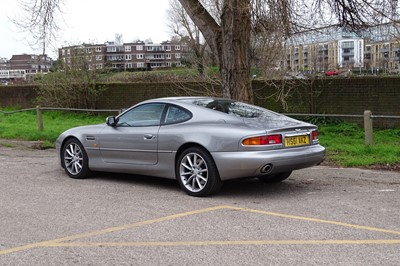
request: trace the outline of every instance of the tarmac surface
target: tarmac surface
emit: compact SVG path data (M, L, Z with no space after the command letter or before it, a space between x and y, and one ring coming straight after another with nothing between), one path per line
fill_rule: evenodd
M181 191L177 181L141 176L102 173L85 180L70 179L61 168L55 150L39 150L31 148L32 143L6 142L0 140L0 265L400 265L400 172L357 169L347 169L319 166L294 172L288 180L279 184L267 185L255 179L228 181L219 193L211 197L203 198L190 197Z

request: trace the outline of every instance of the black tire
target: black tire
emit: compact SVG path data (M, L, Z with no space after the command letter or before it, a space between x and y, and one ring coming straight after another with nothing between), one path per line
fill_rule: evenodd
M217 168L210 154L202 148L196 147L190 147L182 152L177 161L176 166L176 177L182 189L189 195L199 197L204 197L217 192L221 188L222 184Z
M81 143L77 139L73 138L74 139L70 139L63 145L61 153L61 160L62 166L67 174L72 178L77 179L83 179L88 177L91 173L91 172L88 166L88 157Z
M277 183L281 182L285 180L291 175L292 171L288 171L290 172L286 172L270 175L262 176L258 177L260 181L264 182L265 183Z

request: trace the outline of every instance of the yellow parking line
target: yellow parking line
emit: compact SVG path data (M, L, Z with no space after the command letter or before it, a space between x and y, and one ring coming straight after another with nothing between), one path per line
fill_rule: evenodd
M241 241L243 240L235 241L189 241L167 242L80 242L58 243L53 243L46 246L47 247L142 247L173 246L209 246L216 245L220 246L233 245L387 245L400 244L400 239L388 239L372 240L366 239L368 240L257 240Z
M250 209L235 207L229 207L229 206L226 208L242 211L261 214L277 217L286 218L290 219L301 220L319 223L329 224L357 229L385 233L400 235L400 231L389 230L380 228L365 226L363 226L352 224L340 222L328 220L319 219L300 216L297 216L284 214L258 210Z
M69 236L52 240L39 242L4 250L0 250L0 255L42 247L72 246L81 247L120 246L186 246L191 245L195 246L206 245L304 245L333 244L400 244L400 240L315 240L271 240L249 241L209 241L169 242L120 242L85 243L74 242L64 243L67 241L72 241L88 237L97 236L114 232L121 231L156 223L175 219L208 212L226 209L231 210L241 211L291 219L315 222L366 230L400 235L400 231L389 230L378 228L351 224L333 221L284 214L257 210L230 206L223 205L186 212L125 225Z
M202 213L209 212L222 209L226 209L228 206L215 206L217 207L212 207L198 210L181 213L163 217L130 224L109 228L86 233L69 236L52 240L34 243L18 247L2 250L0 250L0 255L8 254L10 253L27 250L39 247L46 247L52 244L67 241L71 241L82 238L96 236L100 235L129 229L142 226L174 219Z

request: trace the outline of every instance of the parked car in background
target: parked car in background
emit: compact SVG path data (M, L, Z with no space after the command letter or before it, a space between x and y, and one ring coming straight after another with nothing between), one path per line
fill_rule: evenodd
M327 76L330 76L339 75L339 71L337 70L329 70L325 72L326 77Z
M288 178L294 170L310 167L319 164L324 158L325 149L319 143L317 126L299 121L257 106L227 99L204 97L176 97L155 99L142 102L128 109L118 116L107 117L105 124L78 127L66 131L58 137L56 145L61 165L71 178L85 178L93 171L118 172L177 179L182 189L188 194L194 196L206 196L218 191L225 180L243 178L258 178L264 182L279 182Z

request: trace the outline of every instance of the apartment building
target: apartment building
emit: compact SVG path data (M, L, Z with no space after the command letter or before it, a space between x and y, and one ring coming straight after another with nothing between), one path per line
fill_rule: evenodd
M335 26L323 28L312 31L304 32L297 34L285 43L286 58L284 63L286 68L293 71L300 71L311 70L319 72L329 69L356 69L396 71L400 69L400 35L394 25L390 24L382 24L382 25L368 29L358 33L349 32L339 27Z
M68 65L72 65L75 58L84 58L88 65L88 69L116 69L120 70L139 69L151 69L178 66L183 65L182 60L188 51L188 47L182 43L166 41L158 44L140 41L136 41L136 42L120 44L116 42L107 42L103 44L84 44L76 46L63 47L59 49L59 59Z
M41 73L48 73L53 64L53 59L45 55L21 54L19 55L13 55L10 60L3 58L0 61L0 79L5 80L13 81L18 80L26 80L32 78L33 75Z

